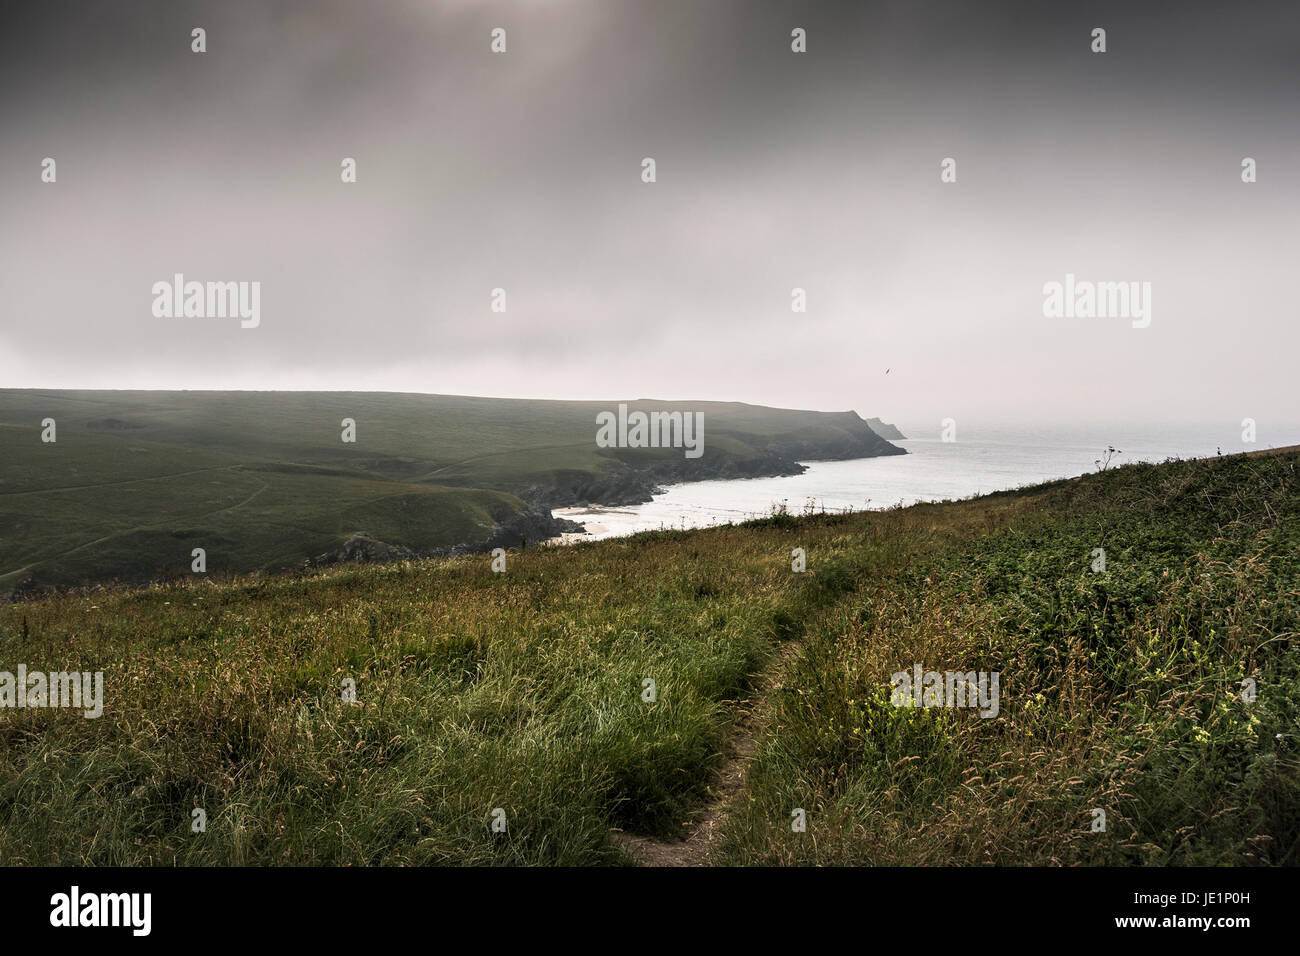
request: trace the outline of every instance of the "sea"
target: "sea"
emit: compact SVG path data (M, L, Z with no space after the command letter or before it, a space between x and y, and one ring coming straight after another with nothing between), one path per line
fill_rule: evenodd
M795 515L809 511L873 510L928 501L953 500L1065 478L1132 463L1198 458L1300 444L1300 425L1260 425L1254 442L1244 441L1240 423L1227 422L1208 425L1122 426L990 426L957 433L951 441L943 440L937 427L927 429L933 435L917 438L924 430L901 429L909 438L892 442L907 451L906 455L835 461L809 461L805 472L797 476L692 482L667 486L652 501L636 506L555 508L555 515L583 523L587 532L564 535L566 542L621 536L647 530L703 527L767 516L782 508Z

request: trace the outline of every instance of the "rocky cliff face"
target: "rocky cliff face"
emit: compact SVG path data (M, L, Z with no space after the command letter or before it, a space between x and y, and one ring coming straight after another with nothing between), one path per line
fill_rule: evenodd
M884 422L879 418L870 418L865 420L866 424L870 427L873 432L882 438L890 441L899 440L906 440L906 436L902 434L896 425Z
M707 455L699 459L648 462L644 464L619 463L599 477L583 472L560 473L552 486L532 486L521 494L525 501L544 509L594 504L611 505L632 505L650 501L654 495L663 493L663 485L704 480L780 476L801 474L806 468L791 458L777 454L768 454L756 459L741 460L717 458L710 460Z
M762 445L766 450L799 460L836 460L906 454L905 450L893 445L874 431L868 422L852 411L828 416L828 421L840 427L841 435L825 438L808 438L792 436L774 438Z
M663 485L695 481L799 475L807 469L800 461L837 460L907 454L874 432L856 413L848 412L827 417L841 429L830 437L809 438L798 435L777 435L760 441L747 434L744 443L759 454L741 459L706 446L700 459L623 457L601 476L579 471L557 473L554 482L547 486L535 485L522 491L519 496L540 509L598 504L609 506L645 503L663 492ZM731 437L723 430L718 437Z

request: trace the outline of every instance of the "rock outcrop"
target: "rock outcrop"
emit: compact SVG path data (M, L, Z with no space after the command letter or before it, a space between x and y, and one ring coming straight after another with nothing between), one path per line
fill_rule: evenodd
M569 520L552 516L548 510L531 507L504 522L478 540L448 547L418 550L377 540L365 532L356 532L349 536L338 549L318 555L305 563L305 567L321 567L346 563L363 563L407 560L424 557L443 557L469 553L487 552L495 548L518 548L534 545L568 532L583 531L583 525Z

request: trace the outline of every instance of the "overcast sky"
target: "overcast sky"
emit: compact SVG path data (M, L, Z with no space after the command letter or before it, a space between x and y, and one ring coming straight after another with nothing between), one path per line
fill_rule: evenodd
M6 3L0 17L0 385L12 387L368 389L527 397L713 399L843 411L912 423L948 418L997 422L1296 420L1300 220L1300 6L1293 4L882 3L600 2L41 2ZM261 323L153 317L151 285L180 272L188 279L261 281ZM1152 283L1151 326L1139 330L1124 318L1044 318L1043 284L1065 278ZM791 288L807 289L807 314L791 313ZM1241 159L1258 160L1258 183L1241 183ZM790 52L792 28L807 29L807 54ZM507 53L490 52L490 30L507 29ZM340 182L342 158L357 159L358 182ZM191 53L191 28L207 30L207 53ZM957 183L939 182L944 157L957 159ZM1091 53L1091 30L1107 29L1107 53ZM57 183L41 183L42 158L57 160ZM492 288L506 289L508 312L490 311ZM641 182L642 158L656 159L658 182Z

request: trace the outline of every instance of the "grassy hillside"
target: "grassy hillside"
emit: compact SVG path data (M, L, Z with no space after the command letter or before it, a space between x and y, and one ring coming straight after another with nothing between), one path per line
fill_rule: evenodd
M159 574L187 572L193 546L208 549L211 567L242 571L287 567L331 549L356 531L420 552L482 542L507 523L525 516L529 505L644 499L657 481L798 471L793 459L900 453L855 415L764 408L733 403L630 403L631 408L701 411L705 415L704 454L688 461L680 449L605 449L595 446L596 412L617 408L617 403L548 402L382 393L200 392L0 390L0 594L31 577L38 584L59 586L108 579L144 582ZM57 443L40 442L40 422L47 417L57 421ZM341 441L342 419L356 421L356 443Z
M1019 492L871 514L789 517L694 532L670 532L510 555L506 573L494 574L485 555L213 583L188 581L134 592L77 594L0 608L0 668L103 670L107 702L97 721L63 710L0 710L0 859L29 864L622 864L642 857L629 832L670 851L701 805L720 810L710 863L979 863L1296 864L1300 837L1300 660L1293 641L1300 624L1300 454L1125 467ZM997 670L1002 676L1000 714L990 720L962 710L893 708L888 699L890 673L919 663L928 669ZM718 772L740 764L739 788L729 792ZM791 571L791 549L807 549L807 572ZM806 810L807 833L790 831L792 808ZM207 832L191 833L192 808L207 811ZM1106 809L1107 831L1091 832L1092 809ZM1108 555L1104 574L1089 569L1097 547ZM1253 704L1240 699L1245 677L1258 685ZM341 700L343 680L355 680L357 702ZM490 829L494 808L504 810L505 834ZM657 700L643 700L644 679L655 681Z
M518 498L501 492L405 482L335 469L239 458L232 455L92 434L65 434L57 443L41 444L38 430L0 426L0 579L0 594L30 576L45 584L67 585L107 578L142 580L190 573L192 549L206 550L209 571L288 568L331 549L354 532L365 532L380 540L429 549L483 538L526 507Z
M474 478L474 463L508 458L513 464L492 477L500 490L519 491L530 484L547 483L560 469L606 470L619 455L595 447L596 413L617 408L618 402L563 402L394 393L338 392L265 392L0 390L0 424L36 427L45 416L57 419L61 430L84 431L213 452L358 470L403 480ZM769 449L788 450L802 444L844 447L862 454L896 454L901 452L878 437L854 414L790 410L721 402L663 402L644 400L627 402L630 409L704 412L706 447L719 438L718 454L748 457ZM357 421L357 443L340 442L340 422L345 417ZM637 457L624 450L623 459Z

